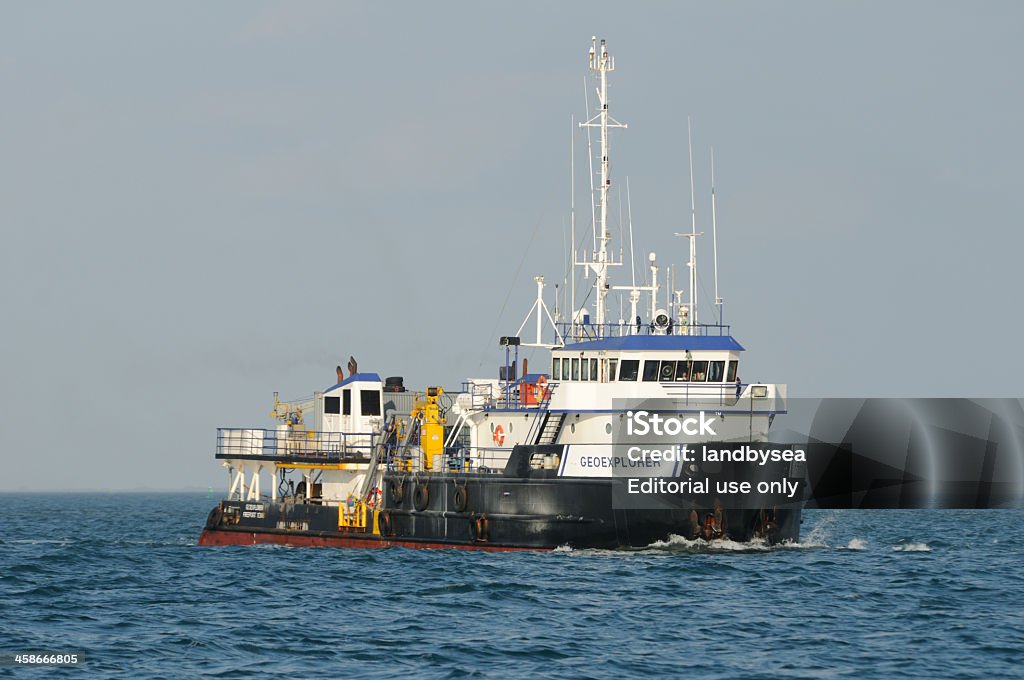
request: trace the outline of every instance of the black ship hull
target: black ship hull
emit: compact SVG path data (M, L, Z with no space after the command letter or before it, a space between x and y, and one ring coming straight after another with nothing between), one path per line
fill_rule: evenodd
M516 470L515 453L505 474L419 473L388 472L383 476L381 503L367 512L360 526L341 526L342 508L291 497L278 501L224 501L211 512L199 543L206 545L273 543L289 545L333 545L343 547L385 547L394 545L495 550L572 548L577 549L625 549L646 547L676 535L688 539L782 542L798 540L801 514L799 502L781 506L729 507L708 494L677 497L657 508L625 508L620 495L626 480L612 479L558 477L553 470Z

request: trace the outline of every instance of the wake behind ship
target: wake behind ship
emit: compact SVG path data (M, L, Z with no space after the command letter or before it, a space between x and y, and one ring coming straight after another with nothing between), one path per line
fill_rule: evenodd
M573 548L637 548L670 538L787 541L799 539L801 480L788 504L776 494L749 493L740 504L716 491L722 483L752 483L768 478L802 479L801 471L787 460L759 466L678 459L652 460L639 455L644 440L626 440L624 426L640 406L686 423L672 437L676 449L712 443L765 442L774 416L785 411L786 385L742 383L738 369L743 348L720 321L722 301L714 284L719 323L697 322L696 217L689 232L688 290L659 285L659 268L654 252L648 257L649 279L643 284L611 285L610 270L623 264L611 250L609 132L623 126L608 113L608 77L615 67L604 40L593 40L588 62L597 82L597 111L581 127L599 131L600 149L593 174L593 248L584 258L573 252L573 266L593 274L593 315L572 296L568 318L544 301L544 277L536 277L536 302L517 334L499 340L504 359L495 378L470 378L455 391L432 386L417 392L406 390L403 379L361 371L350 358L347 377L339 365L335 384L303 401L274 404L275 428L219 429L216 457L229 472L229 494L210 513L200 539L202 545L273 543L298 546L463 548L495 550ZM544 372L531 373L518 356L520 345L551 351ZM629 317L609 320L608 295L620 295L620 309L629 308ZM535 315L535 337L528 343L519 335ZM660 491L634 494L633 488L656 488Z

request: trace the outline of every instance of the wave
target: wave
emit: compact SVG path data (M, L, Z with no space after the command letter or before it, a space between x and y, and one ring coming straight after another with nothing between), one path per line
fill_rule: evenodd
M931 552L931 547L925 543L909 543L905 544L891 546L893 551L907 552Z
M776 547L798 549L813 549L830 548L829 544L820 539L819 537L808 535L807 537L799 541L785 541Z
M708 541L702 538L690 539L672 533L667 540L660 540L649 544L646 548L655 550L678 549L705 552L713 551L718 552L757 552L766 551L772 548L764 540L754 539L748 542L739 542L729 539L719 539Z
M838 517L835 512L827 512L818 519L815 523L804 535L799 544L809 547L828 547L828 539L838 520Z

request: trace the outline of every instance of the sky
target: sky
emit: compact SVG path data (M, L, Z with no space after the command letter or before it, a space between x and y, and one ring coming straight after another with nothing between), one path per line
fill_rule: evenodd
M627 177L638 264L652 251L682 274L690 212L686 120L692 118L698 229L710 233L710 151L714 147L720 284L726 322L747 350L740 370L744 380L785 383L799 397L1020 397L1022 316L1018 304L1024 197L1024 99L1019 73L1024 57L1024 6L1015 2L858 2L418 3L298 2L58 3L0 2L0 285L3 319L0 404L6 417L0 490L85 489L134 490L222 487L225 475L213 458L217 427L272 427L273 392L298 399L335 383L334 367L355 355L361 370L403 376L411 388L440 384L455 389L466 376L497 376L499 335L514 334L535 299L535 274L563 287L569 219L571 123L584 117L591 35L605 37L617 67L610 80L610 113L629 127L612 135L613 248L620 247L622 197ZM590 230L585 133L575 132L577 226ZM699 307L707 318L713 293L710 240L699 243Z

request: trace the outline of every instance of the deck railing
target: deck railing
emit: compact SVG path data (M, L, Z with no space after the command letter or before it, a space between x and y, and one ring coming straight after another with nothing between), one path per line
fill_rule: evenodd
M464 447L459 445L445 448L443 453L436 456L430 469L435 472L458 472L482 474L498 474L503 473L512 449L493 447ZM387 471L416 473L424 470L423 457L419 450L404 453L397 450L389 450L384 460Z
M533 412L545 407L551 396L552 386L545 375L543 387L532 383L524 383L522 379L508 382L500 381L496 384L492 383L481 383L469 381L462 383L463 392L469 395L469 408L473 410L526 410ZM526 390L531 390L531 396L527 395Z
M276 459L294 457L335 459L346 458L363 458L369 456L376 441L375 433L348 433L266 429L240 428L218 428L216 453L218 458L259 456Z
M597 324L588 322L571 324L566 322L558 323L558 331L567 343L581 342L603 338L636 335L680 335L703 336L731 336L731 326L724 324L708 324L702 323L691 325L680 325L674 322L671 326L661 327L649 322L645 324L613 323Z

